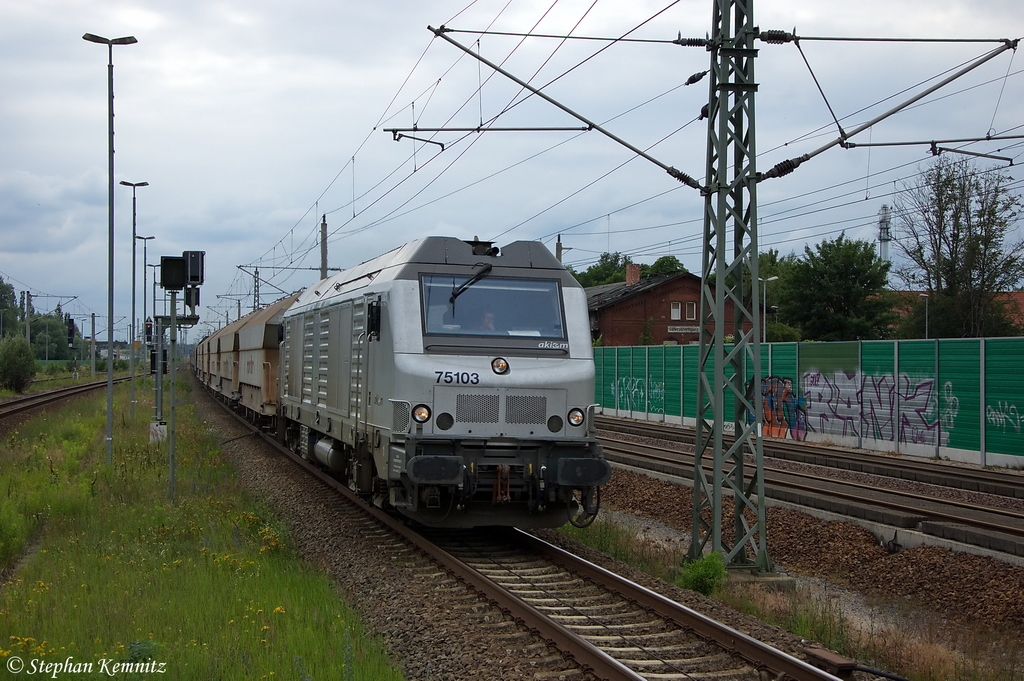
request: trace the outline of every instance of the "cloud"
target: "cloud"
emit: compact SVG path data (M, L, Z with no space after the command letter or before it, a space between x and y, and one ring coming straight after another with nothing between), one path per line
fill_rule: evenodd
M187 249L207 251L206 315L218 319L238 295L252 292L252 277L237 266L259 264L267 292L312 284L320 260L315 241L321 216L328 216L331 267L350 266L425 234L553 240L559 232L572 262L583 267L605 250L635 253L645 263L670 252L699 272L703 197L598 132L425 133L412 135L446 144L393 140L386 127L472 127L493 119L501 127L571 127L583 124L430 34L425 26L600 36L621 36L665 8L669 2L584 3L447 1L351 3L197 0L153 4L129 0L41 0L0 7L0 51L9 67L0 73L0 271L37 290L77 295L75 312L105 312L107 239L107 52L80 39L86 31L109 37L135 35L139 44L115 48L115 181L150 182L137 192L138 234L157 236L147 244L149 264ZM456 33L451 37L504 67L658 159L699 179L705 174L707 121L694 122L708 97L708 81L679 88L689 75L709 68L707 50L668 44L593 42ZM758 185L763 242L788 253L847 227L854 238L872 238L876 213L900 181L928 159L926 148L836 148L785 177ZM801 47L842 125L848 129L895 105L904 90L995 46L971 44L838 43L804 40ZM867 0L859 5L777 1L758 5L758 25L811 36L998 37L1012 30L1016 7L1005 0L987 3ZM839 131L796 46L758 43L757 146L759 171L837 138ZM949 90L857 137L856 142L977 135L1019 127L1024 111L1017 73L1004 84L1008 55ZM680 2L629 36L644 39L703 37L710 28L711 2ZM131 190L115 186L115 260L117 308L127 311L131 264Z

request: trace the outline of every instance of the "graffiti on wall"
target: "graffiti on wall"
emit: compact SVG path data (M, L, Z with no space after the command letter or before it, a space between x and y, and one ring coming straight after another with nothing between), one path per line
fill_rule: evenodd
M648 382L642 378L623 376L615 380L610 387L615 400L616 408L620 410L644 412L656 414L664 414L665 408L665 382Z
M1000 401L994 406L990 404L986 406L986 418L988 423L1000 428L1004 432L1013 432L1019 435L1022 431L1022 425L1024 425L1024 416L1018 410L1017 406L1008 402Z
M940 397L933 378L914 379L905 374L897 379L894 375L866 376L859 372L850 373L840 370L827 374L814 369L803 373L798 391L793 391L793 378L773 376L762 379L764 432L767 436L803 440L808 432L846 437L857 437L892 442L933 444L938 436L940 444L947 445L959 411L959 401L950 382L945 383ZM989 420L999 419L1020 431L1024 419L1017 415L1016 408L996 411L990 407Z
M954 394L952 382L948 381L943 385L943 402L941 414L941 420L942 428L947 431L951 431L955 428L956 419L959 413L960 405L959 398Z
M806 436L806 411L804 407L805 397L794 394L792 379L772 376L762 380L764 434L771 437L786 438L803 441Z

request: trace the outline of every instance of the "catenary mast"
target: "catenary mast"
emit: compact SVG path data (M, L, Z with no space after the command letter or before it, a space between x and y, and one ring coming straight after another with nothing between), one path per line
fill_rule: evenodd
M767 552L761 425L762 421L760 334L761 314L757 307L758 251L756 214L755 119L754 41L759 31L753 22L753 0L714 0L713 28L708 46L711 56L703 257L701 284L700 342L692 541L689 558L698 559L705 547L722 553L728 567L773 571ZM725 526L725 506L730 500L733 511L730 533ZM735 438L726 442L726 424L732 422ZM726 334L733 335L733 344L726 346ZM745 459L748 454L754 461L751 471ZM753 475L748 483L744 478L746 472ZM702 467L711 464L710 474Z

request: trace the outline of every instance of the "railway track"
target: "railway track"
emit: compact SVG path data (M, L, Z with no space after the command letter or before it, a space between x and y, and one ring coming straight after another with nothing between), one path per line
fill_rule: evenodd
M1024 558L1024 513L992 504L962 501L885 485L884 481L862 482L838 479L824 467L812 470L794 471L775 465L766 455L765 468L765 493L768 497L806 507L817 508L858 519L905 530L909 530ZM653 470L683 480L693 480L693 456L681 443L667 446L626 442L605 436L603 440L605 457L610 461L643 470ZM821 461L831 456L824 448L807 446L805 458ZM1002 486L1016 498L1011 482ZM661 432L656 429L644 429L645 436L652 437L651 432ZM897 474L901 470L898 462L894 464ZM905 478L899 474L884 477ZM626 427L633 431L633 423Z
M800 681L834 680L839 678L518 530L458 531L415 531L400 520L368 504L318 466L298 456L236 415L237 420L262 438L266 444L286 456L377 522L377 528L367 526L366 533L387 544L395 554L418 555L415 570L425 578L444 573L467 585L559 651L559 655L599 679L638 681L642 679L744 679L785 678ZM566 674L565 670L555 670L553 679Z
M107 380L102 380L48 391L32 395L17 398L0 403L0 420L27 411L78 395L90 392L107 386ZM115 379L115 383L129 380L129 377Z
M707 679L738 680L763 678L761 671L773 678L808 679L829 679L835 677L614 574L521 531L510 529L498 535L479 531L424 533L453 558L502 590L497 596L506 606L514 605L531 627L551 622L547 627L556 632L561 648L593 669L604 668L605 678L682 680ZM612 663L595 662L601 655L613 659Z
M926 460L875 453L865 450L851 450L820 445L813 443L771 438L763 438L763 450L765 458L775 458L953 488L1024 499L1024 473L1005 470L990 470L950 464L930 459ZM597 427L601 430L693 445L696 440L693 427L598 416ZM732 442L731 435L725 434L726 442Z

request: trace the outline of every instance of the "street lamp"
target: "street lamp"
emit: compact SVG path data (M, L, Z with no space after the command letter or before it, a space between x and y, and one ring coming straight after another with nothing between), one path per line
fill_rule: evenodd
M136 196L136 188L148 186L148 182L132 183L122 180L119 184L132 188L132 270L132 308L129 329L129 340L131 348L130 359L130 418L134 421L135 407L135 363L137 330L136 319L136 270L136 209L137 205Z
M929 294L925 293L922 293L918 296L925 298L925 340L929 339L929 321L928 304Z
M762 342L766 342L766 326L763 321L767 313L767 288L766 283L780 278L778 276L774 276L764 279L759 277L758 280L763 283L763 298L764 302L763 306L762 323Z
M137 43L137 39L132 36L110 39L87 33L82 38L90 42L108 45L108 179L109 183L108 200L108 338L106 441L106 464L112 464L113 421L113 384L114 308L113 300L114 292L114 122L113 104L114 98L112 50L114 45L125 45Z
M143 315L143 322L144 324L148 321L147 311L147 294L146 290L147 284L147 241L156 238L153 236L134 236L134 240L142 240L144 245L144 274L143 297L144 306ZM133 265L133 286L134 284L134 263ZM133 306L135 297L133 288Z

